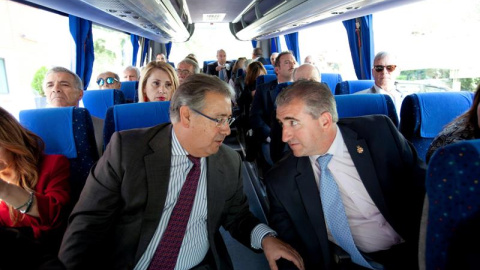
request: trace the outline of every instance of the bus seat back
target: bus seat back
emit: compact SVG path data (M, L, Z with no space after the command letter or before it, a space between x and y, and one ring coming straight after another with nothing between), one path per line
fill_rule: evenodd
M45 154L61 154L66 156L70 162L70 173L71 199L74 204L77 201L92 166L99 159L95 139L94 130L91 116L88 110L84 108L66 107L61 108L46 108L21 111L19 115L20 123L26 128L41 137L45 143Z
M268 75L261 75L256 78L256 88L257 90L259 85L267 83L277 79L276 75L270 74L266 74Z
M169 111L170 101L161 101L159 102L147 102L127 104L123 104L111 107L107 111L104 126L104 149L107 146L113 133L117 131L139 128L151 127L163 123L170 122Z
M267 71L270 70L274 70L274 66L270 64L266 64L268 65L264 65L264 67Z
M92 90L84 91L83 102L85 108L89 110L90 114L101 119L105 119L106 112L109 107L119 104L125 103L125 98L124 94L121 90L108 89L104 90Z
M335 94L335 88L337 84L337 83L342 82L342 78L340 74L338 73L321 73L321 82L322 82L328 85L333 94Z
M480 166L480 140L468 140L448 145L438 149L433 155L429 163L426 178L426 188L428 199L428 217L426 223L422 222L422 228L426 228L425 251L425 262L427 270L459 269L478 269L479 248L471 248L471 243L477 243L480 239L480 233L478 229L480 225L480 190L479 186Z
M430 145L434 138L447 124L466 111L471 107L473 100L473 93L464 91L465 92L441 92L417 93L406 96L402 103L400 114L400 124L399 129L403 136L414 145L421 159L425 160L426 153Z
M138 102L138 81L123 81L125 82L121 82L121 86L120 90L123 92L125 100L125 103L134 103Z
M335 95L353 94L354 93L370 88L374 85L374 80L345 80L347 81L342 81L336 84L335 89Z
M399 123L398 117L393 100L389 95L379 94L358 94L356 95L342 95L334 96L336 101L337 110L339 118L352 117L362 116L367 115L382 114L388 116L392 121L397 128Z

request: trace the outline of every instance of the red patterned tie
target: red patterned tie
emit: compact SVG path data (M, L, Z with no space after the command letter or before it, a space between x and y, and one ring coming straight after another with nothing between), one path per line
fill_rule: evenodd
M188 174L181 190L175 206L170 217L167 227L155 252L148 269L155 270L172 270L175 268L180 249L185 233L196 193L200 174L200 158L198 158L188 155L189 160L194 164Z

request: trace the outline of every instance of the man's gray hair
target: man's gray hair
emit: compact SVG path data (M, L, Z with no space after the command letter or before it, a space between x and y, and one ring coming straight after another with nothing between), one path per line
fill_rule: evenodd
M324 84L319 82L306 80L300 80L287 87L279 93L276 99L277 108L290 104L293 100L300 100L305 104L304 111L309 114L315 119L318 119L323 112L328 112L332 115L332 119L335 124L338 120L338 116L335 99L330 89Z
M124 69L124 73L126 71L134 70L136 73L138 79L140 76L140 71L137 67L133 66L128 66Z
M194 72L194 74L196 74L200 73L200 69L198 63L188 58L186 58L184 59L177 64L179 65L183 63L187 64L188 65L193 66Z
M56 66L47 71L46 75L45 73L44 82L43 80L42 86L45 87L46 79L50 73L67 73L74 77L74 83L73 87L80 91L83 91L83 83L79 76L75 73L63 67L57 66Z
M180 121L180 108L183 106L187 106L195 110L201 111L205 105L205 98L207 93L217 93L222 95L229 99L229 100L233 98L232 93L231 86L225 82L221 80L216 76L204 74L195 74L186 78L184 82L177 88L170 101L170 119L172 123L176 123Z

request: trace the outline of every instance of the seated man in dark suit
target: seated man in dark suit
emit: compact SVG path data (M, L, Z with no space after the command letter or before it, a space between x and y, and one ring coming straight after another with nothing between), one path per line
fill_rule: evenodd
M425 190L425 164L418 156L414 148L399 132L388 117L376 115L338 120L335 101L331 92L323 83L301 80L282 90L276 100L278 121L282 124L282 139L289 145L291 152L274 165L265 177L270 204L269 225L286 241L302 255L307 269L418 269L418 247L419 229Z
M79 201L72 212L59 254L60 259L67 269L234 269L219 230L221 225L236 239L245 245L257 250L262 248L269 263L273 267L278 259L282 258L292 261L299 269L304 269L302 259L295 250L274 236L274 232L250 213L247 199L243 191L243 183L241 171L241 159L238 153L221 143L230 134L231 114L231 93L228 85L217 78L203 74L196 74L188 77L177 89L170 102L170 122L149 128L121 131L114 134L103 156L92 169L83 190Z
M269 152L270 132L272 118L275 119L272 114L274 110L274 102L277 94L275 90L278 84L286 82L291 82L294 69L296 65L296 61L292 53L288 51L279 54L275 62L275 72L277 75L277 79L261 85L257 88L254 96L250 113L250 122L253 132L253 140L257 147L252 147L259 151L262 147L263 153L257 153L259 161L266 171L272 164Z
M217 51L217 56L216 54L217 61L213 63L208 64L207 67L207 74L214 75L218 77L222 80L228 82L231 77L232 68L232 62L226 60L226 54L225 50L221 49Z

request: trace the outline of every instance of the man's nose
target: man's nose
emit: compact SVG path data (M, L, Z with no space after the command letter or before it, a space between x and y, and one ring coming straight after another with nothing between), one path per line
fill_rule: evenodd
M287 142L291 139L291 132L287 129L289 128L282 127L282 141L286 143Z

